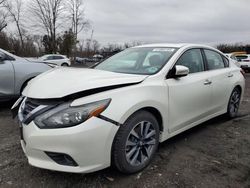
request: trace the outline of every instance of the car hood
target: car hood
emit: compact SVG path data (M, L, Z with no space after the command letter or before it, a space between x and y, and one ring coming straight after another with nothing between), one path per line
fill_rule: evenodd
M117 86L127 84L133 84L138 83L144 80L148 75L137 75L118 73L93 69L77 68L61 68L61 67L46 72L40 75L35 78L27 85L22 94L27 97L37 99L41 99L62 98L79 92L88 91L93 89L102 88L110 86Z

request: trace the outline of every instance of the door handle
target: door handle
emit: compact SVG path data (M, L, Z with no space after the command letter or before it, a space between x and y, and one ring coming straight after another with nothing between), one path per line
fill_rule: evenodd
M229 76L227 77L231 77L235 76L231 73L227 75Z
M204 85L208 85L212 84L212 81L208 80L205 80Z

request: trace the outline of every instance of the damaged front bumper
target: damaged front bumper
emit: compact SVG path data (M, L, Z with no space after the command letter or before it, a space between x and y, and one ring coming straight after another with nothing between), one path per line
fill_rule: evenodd
M33 121L28 125L22 124L23 138L21 144L24 152L28 159L29 164L36 167L52 170L76 173L87 173L99 170L110 166L111 160L111 150L113 141L116 133L119 127L111 123L95 117L93 117L78 126L61 129L40 129L35 125Z

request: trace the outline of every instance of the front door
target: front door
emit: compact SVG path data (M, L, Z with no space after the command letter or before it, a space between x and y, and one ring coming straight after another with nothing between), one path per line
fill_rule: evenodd
M205 70L205 66L203 59L202 54L200 49L190 49L183 53L183 54L176 63L175 65L181 65L185 66L189 68L190 72L187 76L179 78L171 78L166 80L166 85L168 86L169 96L169 120L168 124L170 133L180 130L186 126L191 124L205 117L211 113L211 82L209 72Z

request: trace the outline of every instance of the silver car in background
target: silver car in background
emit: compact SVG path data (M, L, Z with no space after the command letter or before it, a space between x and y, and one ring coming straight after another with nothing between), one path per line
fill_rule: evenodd
M4 50L0 49L0 101L10 100L11 99L19 96L24 88L31 79L42 73L52 68L48 65L43 63L34 63L29 61L25 59L14 55Z

